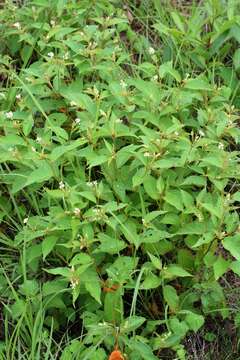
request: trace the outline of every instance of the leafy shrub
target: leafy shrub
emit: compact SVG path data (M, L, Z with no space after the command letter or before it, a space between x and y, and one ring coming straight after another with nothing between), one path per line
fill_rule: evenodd
M183 341L188 332L197 332L203 325L205 316L220 316L224 319L235 315L228 306L220 279L229 271L240 275L239 192L238 146L240 135L238 124L239 87L238 83L240 30L239 17L234 15L239 4L229 0L227 8L220 2L206 1L204 6L192 7L186 17L179 9L163 8L158 1L139 4L114 1L57 1L35 0L18 9L9 4L0 11L1 83L0 143L1 151L1 296L5 320L5 339L1 346L3 358L14 359L20 351L24 359L106 359L117 344L128 359L157 359L164 349L173 349L180 360L185 358Z

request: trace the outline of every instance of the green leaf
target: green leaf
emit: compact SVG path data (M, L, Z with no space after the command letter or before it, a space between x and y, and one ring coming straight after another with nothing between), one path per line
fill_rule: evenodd
M240 276L240 261L233 261L230 265L230 269L236 274L239 276Z
M236 258L238 260L240 260L240 234L235 234L237 235L225 237L222 243L223 243L224 248L230 252L232 256Z
M36 280L26 280L23 284L19 286L20 293L21 293L27 296L27 297L31 297L37 294L39 290L39 288L38 284Z
M189 327L189 329L194 331L195 332L196 332L203 326L204 322L204 317L201 315L193 313L188 313L186 316L185 320Z
M123 314L123 305L122 292L121 288L118 288L118 289L112 292L108 292L105 294L104 301L104 320L113 324L119 326L122 320Z
M64 277L70 278L71 274L71 270L69 268L65 267L56 267L58 268L50 269L43 269L47 272L54 275L60 275Z
M144 182L144 180L146 173L146 169L144 168L140 168L133 177L132 179L133 187L137 187L138 186Z
M215 280L218 280L227 270L229 266L230 263L231 262L226 260L220 256L219 256L217 260L213 265L213 268L214 272Z
M26 118L23 122L22 127L23 125L23 132L25 136L28 136L30 133L34 124L34 122L32 117L31 115L27 117Z
M153 176L149 175L144 177L144 183L143 181L144 188L146 192L151 198L155 200L159 199L159 193L157 187L157 181Z
M105 234L101 233L100 233L98 237L99 238L101 243L98 247L94 252L95 253L101 252L111 254L117 254L127 246L124 241L116 239L115 237L111 237Z
M233 63L236 70L237 72L240 68L240 49L237 49L234 54L233 57Z
M189 272L185 270L181 267L177 265L173 264L171 264L169 265L164 267L162 271L164 275L165 278L180 277L185 277L192 276Z
M148 256L149 256L152 263L156 269L161 270L162 268L162 263L161 259L160 259L152 254L148 252Z
M95 269L91 268L89 268L81 274L81 282L84 283L85 288L96 301L101 304L101 298L100 300L101 294L101 289L100 280L97 273Z
M179 303L179 298L175 289L175 288L169 285L165 285L163 289L163 295L166 302L171 310L172 311L176 313L178 311Z
M195 79L189 79L185 81L185 86L183 86L187 89L193 90L206 91L213 91L213 89L209 84L207 81L197 78Z
M70 264L70 266L80 265L80 264L82 265L91 264L93 263L93 259L87 254L85 253L81 253L76 255L75 255L71 261Z
M141 359L148 360L155 360L160 359L154 355L150 346L138 340L135 340L135 338L131 338L131 340L127 343L130 348L134 353L134 354L139 355Z
M183 211L183 205L181 193L179 190L170 190L168 191L167 191L164 198L166 202L175 207L177 210L182 211Z
M158 276L157 276L151 272L149 273L148 273L146 277L142 283L141 284L140 289L148 290L149 289L153 289L159 287L162 281L160 277Z
M53 177L54 174L53 173L52 167L50 166L48 162L43 160L42 162L41 160L40 166L36 169L34 170L28 175L27 180L24 186L28 186L35 183L41 183L46 181Z
M182 33L185 33L186 29L185 31L184 23L183 23L181 18L178 12L174 11L172 11L171 14L172 18L174 22L178 28Z
M61 157L65 154L67 153L71 154L73 150L74 150L84 144L85 144L86 141L83 139L79 139L67 145L62 145L55 147L50 155L50 159L53 161L55 161Z
M124 320L120 327L121 331L121 332L128 333L133 331L140 327L146 320L144 317L134 315L129 317Z
M174 69L172 65L172 61L168 61L170 62L165 63L161 65L160 64L159 71L159 76L162 78L164 78L167 74L172 76L176 81L180 82L181 80L181 76L179 72L175 69Z
M232 196L232 200L239 202L240 202L240 191L235 192Z
M52 251L56 243L58 238L56 236L52 235L46 237L45 238L42 243L42 250L43 256L43 260L45 260L46 256Z

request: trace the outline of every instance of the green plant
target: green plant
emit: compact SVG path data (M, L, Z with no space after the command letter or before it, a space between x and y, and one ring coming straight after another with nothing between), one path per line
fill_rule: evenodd
M127 359L156 359L162 356L164 349L172 349L179 360L188 357L183 344L186 336L199 330L204 324L205 317L228 319L234 318L237 326L239 315L238 308L230 307L222 281L228 273L240 274L239 193L238 188L239 175L238 152L240 133L238 126L239 87L238 83L239 67L240 17L236 15L239 5L237 1L206 1L202 5L176 9L168 4L164 9L159 1L145 2L94 1L34 0L17 9L9 2L0 12L0 69L1 89L0 98L1 196L0 205L1 227L1 299L5 322L4 337L0 349L2 359L106 359L117 344Z

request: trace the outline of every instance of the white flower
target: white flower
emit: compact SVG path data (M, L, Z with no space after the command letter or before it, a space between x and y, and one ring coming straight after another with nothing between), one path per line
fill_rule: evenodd
M50 21L51 26L55 26L56 22L53 20Z
M62 180L61 182L60 180L59 185L59 189L63 190L65 187L65 185Z
M151 79L153 81L158 81L158 75L154 75Z
M64 60L68 60L69 58L69 54L70 53L66 52L63 57Z
M75 101L71 101L70 104L72 106L76 106L77 105Z
M48 55L48 57L52 59L54 57L54 53L52 52L50 52L46 55Z
M79 208L75 208L74 211L73 211L75 216L79 216L81 211Z
M118 119L115 120L116 123L123 123L123 120L118 118Z
M125 81L121 79L120 82L120 84L122 88L126 88L127 86L126 82L123 82Z
M33 152L36 152L36 148L32 146L31 149Z
M42 138L39 136L37 136L36 141L36 142L40 144L42 142Z
M148 152L145 152L144 155L144 157L150 157L152 155Z
M179 132L176 131L174 132L175 136L179 136Z
M98 185L96 184L98 184L96 180L95 181L89 182L87 182L87 185L91 187L96 186Z
M78 284L79 284L79 280L75 278L72 278L71 281L70 287L73 289L75 289Z
M16 97L17 100L21 100L21 94L17 94Z
M81 34L79 35L84 36L84 33L82 32L79 33Z
M27 217L23 219L23 223L26 224L27 224L27 223L29 219L28 217Z
M223 150L224 148L224 144L220 142L218 145L218 149Z
M101 115L106 117L108 115L101 109L99 110L100 114Z
M19 30L21 29L21 24L18 22L17 22L13 24L13 28L14 27Z
M11 119L13 118L13 112L11 111L6 113L5 114L6 118Z
M203 137L205 136L205 133L201 130L199 130L199 135Z
M149 47L148 50L148 51L150 55L154 55L155 53L155 49L153 47Z
M81 120L79 119L81 118L77 118L73 121L77 124L79 124Z

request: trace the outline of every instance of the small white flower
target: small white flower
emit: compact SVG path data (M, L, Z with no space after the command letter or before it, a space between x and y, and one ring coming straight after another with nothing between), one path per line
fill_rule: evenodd
M65 185L62 180L61 182L60 180L59 185L59 189L63 190L65 187Z
M13 28L14 27L19 30L21 29L21 24L18 22L17 22L13 24Z
M118 119L115 120L116 123L123 123L123 120L118 118Z
M63 57L64 60L68 60L69 58L69 54L70 53L66 52Z
M36 148L32 146L31 149L33 152L36 152Z
M81 118L77 118L73 121L77 124L79 124L81 120L79 119Z
M150 157L152 155L148 152L145 152L144 155L144 157Z
M42 142L42 138L39 136L37 136L36 141L36 142L40 144Z
M50 52L46 55L48 55L48 57L52 59L54 57L54 53L52 52Z
M26 224L27 224L27 223L29 219L28 217L27 217L23 219L23 223Z
M98 184L96 180L95 181L87 182L87 185L91 187L96 186L98 185L96 184Z
M71 101L70 104L70 106L76 106L77 105L75 101Z
M79 33L81 34L79 35L84 36L84 33L82 32Z
M6 118L11 119L13 118L13 112L11 111L6 113L5 114Z
M99 110L100 114L101 115L106 117L108 115L101 109Z
M224 148L224 144L220 142L218 145L218 149L223 150Z
M179 132L177 131L174 132L175 136L179 136Z
M74 211L73 211L75 216L79 216L81 211L79 208L75 208Z
M75 289L78 284L79 284L79 280L75 278L72 278L71 280L70 287L73 289Z
M120 84L122 88L126 88L127 86L126 82L123 82L125 81L121 79L120 82Z
M151 79L153 81L157 81L158 79L158 75L154 75Z
M205 136L205 133L201 130L199 130L199 135L203 137Z
M154 55L155 53L155 49L153 47L149 47L148 50L148 51L150 55Z
M56 24L57 23L53 20L50 21L51 26L55 26Z
M17 94L16 97L17 100L21 100L21 94Z

